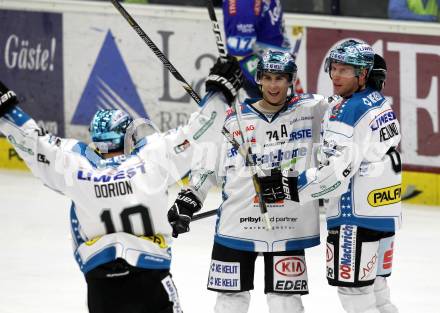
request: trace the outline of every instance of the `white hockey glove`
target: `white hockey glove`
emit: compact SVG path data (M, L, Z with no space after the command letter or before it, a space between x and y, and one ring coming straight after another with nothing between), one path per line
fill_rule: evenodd
M191 190L187 189L179 192L175 202L168 212L168 220L173 229L172 236L175 238L177 238L179 234L187 232L190 230L189 226L192 217L194 213L198 211L202 208L202 204L195 194Z
M226 61L218 58L215 64L211 69L208 77L205 83L206 89L207 92L211 91L218 92L218 91L222 92L225 97L230 104L232 103L237 95L239 90L243 84L243 74L241 70L240 66L237 60L233 57L228 55Z
M0 117L1 117L8 112L11 107L13 107L18 104L18 100L16 94L7 87L0 81Z

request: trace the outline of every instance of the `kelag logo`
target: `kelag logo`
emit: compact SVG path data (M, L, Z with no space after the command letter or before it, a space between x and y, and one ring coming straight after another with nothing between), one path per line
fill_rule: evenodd
M80 100L71 122L72 124L83 125L88 125L96 111L99 109L120 109L125 111L135 118L149 118L142 103L116 44L111 31L108 31L105 39Z

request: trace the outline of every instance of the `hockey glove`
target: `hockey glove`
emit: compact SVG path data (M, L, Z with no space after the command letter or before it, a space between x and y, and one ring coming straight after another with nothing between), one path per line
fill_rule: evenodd
M295 202L299 202L299 197L297 183L298 183L298 179L297 174L296 174L292 171L289 169L285 170L283 170L282 175L282 186L285 197L286 200L290 200Z
M260 186L262 197L263 195L264 202L269 203L274 203L279 200L282 200L286 197L283 191L282 180L282 175L280 169L274 167L267 176L257 178L258 179Z
M18 100L16 94L7 87L1 82L0 83L0 117L1 117L7 113L10 108L18 104Z
M205 83L206 89L207 92L212 91L216 92L221 91L229 103L230 105L234 100L237 95L239 90L243 84L243 74L241 70L240 66L237 60L233 57L228 55L226 61L218 58L215 64L211 69L208 77Z
M187 232L190 230L189 225L191 221L193 214L198 211L202 208L202 204L197 197L192 191L187 189L180 191L173 205L168 212L168 220L173 229L172 236L175 238L177 238L179 234Z

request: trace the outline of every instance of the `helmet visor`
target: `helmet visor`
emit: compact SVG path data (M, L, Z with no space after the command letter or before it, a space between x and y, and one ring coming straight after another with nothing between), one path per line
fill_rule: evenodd
M160 135L160 132L156 125L150 120L143 118L136 119L129 125L125 134L124 143L124 154L129 155L131 154L133 150L137 148L156 138Z

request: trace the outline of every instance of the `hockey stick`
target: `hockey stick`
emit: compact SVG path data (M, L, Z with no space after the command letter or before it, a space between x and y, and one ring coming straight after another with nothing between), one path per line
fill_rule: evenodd
M215 210L212 210L201 213L194 215L191 219L191 221L195 221L209 217L214 215L217 214L217 209L213 209Z
M214 7L212 0L206 0L208 10L211 22L212 22L212 29L214 33L216 38L216 42L220 58L223 60L226 60L227 54L226 48L224 42L222 38L220 27L217 20Z
M233 143L234 148L241 152L242 157L244 153L244 159L247 165L249 165L250 169L254 188L259 200L260 211L263 216L267 229L271 231L272 227L269 217L266 203L265 203L261 192L261 188L260 184L258 180L258 176L255 162L254 161L251 156L253 155L250 143L245 141L242 129L239 121L241 117L241 110L240 106L237 111L237 101L234 102L234 109L237 115L237 119L236 119L240 134L241 135L242 143L247 145L247 151L238 144L234 145ZM216 38L216 42L218 50L221 60L226 60L227 53L224 42L222 38L220 28L216 16L214 6L212 0L206 0L206 2L212 26L213 31ZM235 140L230 132L226 132L222 131L224 135L231 144ZM224 130L226 129L224 126Z
M241 114L241 109L239 106L238 111L236 109L237 118L236 120L239 130L243 144L247 144L247 152L245 160L248 165L249 165L251 172L253 185L258 198L259 202L260 211L263 216L267 229L268 230L272 230L272 226L270 221L266 203L263 198L261 191L261 187L259 181L258 182L257 166L251 156L253 155L250 142L249 141L245 141L242 129L240 124Z

